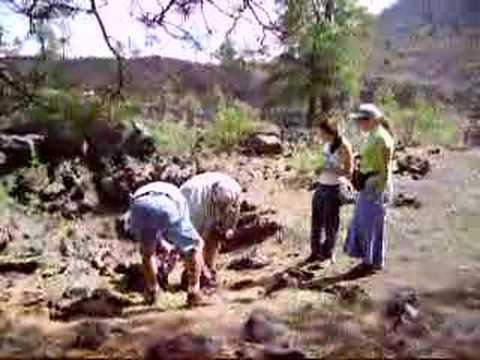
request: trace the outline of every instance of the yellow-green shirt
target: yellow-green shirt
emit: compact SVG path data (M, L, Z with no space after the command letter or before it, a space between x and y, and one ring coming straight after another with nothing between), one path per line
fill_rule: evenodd
M383 150L384 146L393 152L394 146L394 139L383 126L379 126L370 132L370 133L366 142L361 149L360 171L365 174L373 172L378 173L382 172L384 167ZM384 190L386 184L382 184L380 190Z

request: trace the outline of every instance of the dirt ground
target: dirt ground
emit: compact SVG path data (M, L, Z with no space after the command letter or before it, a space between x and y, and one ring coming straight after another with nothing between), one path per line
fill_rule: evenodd
M325 356L466 356L476 357L475 345L480 341L480 281L478 277L480 261L480 151L445 151L435 157L431 173L423 180L396 178L397 190L415 194L423 205L419 208L389 208L388 213L388 264L385 271L370 277L350 280L341 276L356 264L342 254L342 245L352 206L344 207L340 240L337 246L337 264L320 267L303 267L298 264L308 255L311 193L301 186L273 179L256 179L247 196L278 209L280 218L285 227L283 235L250 249L224 255L220 259L220 288L212 298L212 305L192 310L184 308L185 294L174 290L164 293L155 307L144 307L140 294L117 287L117 291L128 298L129 304L118 313L101 317L84 316L58 319L52 318L51 307L56 300L53 289L66 281L76 286L115 287L116 276L98 266L98 273L93 274L81 256L61 258L31 275L26 273L0 274L0 285L3 289L0 299L0 356L95 356L136 357L143 356L147 348L158 339L186 333L221 339L220 357L241 357L246 348L255 347L252 343L239 340L245 322L254 309L267 309L281 319L289 327L288 344L310 357ZM38 243L28 242L33 257L39 248L47 252L55 237L67 239L67 251L78 253L84 251L101 254L104 248L122 247L123 253L140 262L134 244L122 244L112 236L112 217L107 214L79 222L59 223L56 219L40 225L34 214L29 217L28 232ZM400 326L386 314L389 302L404 292L413 292L418 300L412 319L404 319L400 313ZM269 263L261 269L238 271L226 269L232 260L252 253ZM72 233L82 233L98 240L95 249L77 241ZM180 272L179 268L171 278L172 283L179 282ZM293 276L283 276L289 269L295 269ZM112 256L103 261L122 261Z

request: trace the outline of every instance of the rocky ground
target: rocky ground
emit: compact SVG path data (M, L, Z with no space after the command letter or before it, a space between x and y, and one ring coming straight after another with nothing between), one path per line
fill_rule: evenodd
M342 255L339 243L337 264L329 266L301 266L301 260L308 254L309 210L313 178L298 175L283 155L258 156L261 151L240 155L203 155L195 159L136 154L121 152L93 162L85 154L53 163L40 163L11 170L3 179L10 192L1 209L0 238L0 356L74 356L143 357L159 359L210 359L222 357L248 359L299 359L316 356L458 356L474 358L480 335L478 312L480 305L480 287L474 276L478 271L478 253L480 177L478 168L479 152L471 150L405 149L398 153L395 172L398 190L388 215L389 263L386 272L367 278L358 278L350 270L355 264ZM171 285L155 307L144 306L142 296L142 281L137 245L120 236L118 219L128 202L128 192L147 181L164 180L180 184L192 175L206 170L222 170L235 176L245 189L241 231L233 245L224 247L220 262L220 287L209 306L193 310L185 308L185 294L178 289L181 268L172 273ZM352 206L345 206L342 224L342 243ZM279 151L268 138L266 149L272 154ZM5 146L0 151L11 157Z

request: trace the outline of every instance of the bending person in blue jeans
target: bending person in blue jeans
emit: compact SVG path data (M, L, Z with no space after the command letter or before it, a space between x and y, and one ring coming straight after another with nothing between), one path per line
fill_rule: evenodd
M204 264L203 255L203 240L195 229L190 219L187 201L176 186L162 182L154 182L141 187L133 194L130 209L129 228L133 236L141 245L144 275L147 287L145 295L146 303L153 304L156 300L159 289L157 278L158 267L157 260L157 247L168 248L165 244L169 244L173 251L178 252L185 263L188 276L187 297L188 306L202 305L203 301L200 291L200 276L202 272L208 277L209 273Z
M361 156L357 187L360 192L356 204L353 218L350 224L344 250L348 256L361 259L360 270L369 272L380 270L385 266L386 240L384 232L385 206L385 195L391 192L392 162L394 147L394 141L390 127L384 118L383 114L374 104L363 104L353 116L359 128L368 134L367 140L361 151Z
M325 121L320 124L321 135L325 142L323 153L324 160L321 168L316 171L319 173L319 184L313 196L312 203L311 232L311 253L306 262L321 261L329 260L335 262L334 250L338 234L340 222L340 209L341 205L340 190L340 183L342 177L350 178L353 170L353 157L350 143L348 142L346 138L340 135L335 125L329 123Z

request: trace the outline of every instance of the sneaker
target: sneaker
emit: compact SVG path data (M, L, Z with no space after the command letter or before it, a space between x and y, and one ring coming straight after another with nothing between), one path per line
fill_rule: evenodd
M319 255L315 254L310 254L308 258L306 258L303 262L303 264L308 264L319 261L323 261L323 257Z
M329 265L333 265L336 264L336 257L333 253L332 255L326 257L322 260L325 262Z

